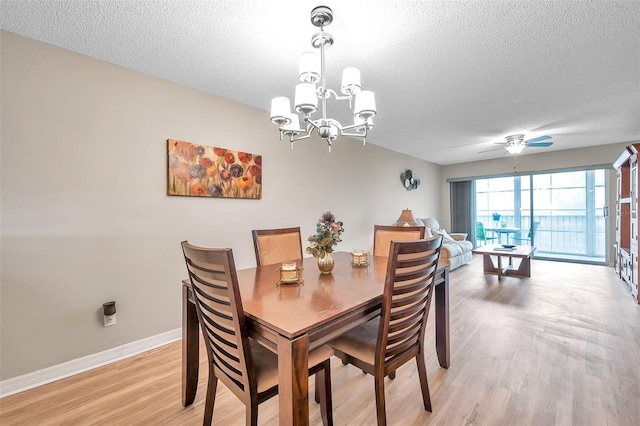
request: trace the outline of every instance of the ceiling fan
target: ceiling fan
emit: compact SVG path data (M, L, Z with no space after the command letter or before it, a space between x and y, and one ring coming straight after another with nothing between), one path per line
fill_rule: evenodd
M551 136L546 135L527 140L524 139L526 135L520 134L506 136L506 142L496 142L497 145L502 145L507 152L513 155L519 154L527 147L548 147L554 144L550 140ZM503 148L495 148L478 152L481 153Z

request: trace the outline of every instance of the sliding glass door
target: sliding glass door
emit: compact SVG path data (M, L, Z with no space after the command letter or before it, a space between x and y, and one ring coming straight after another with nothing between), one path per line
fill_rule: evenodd
M604 214L606 210L606 169L598 169L480 179L475 180L475 212L477 227L484 228L485 237L502 244L531 245L536 247L535 257L602 263L606 260L607 223ZM476 236L476 245L482 245L486 241L479 241Z
M533 188L533 204L532 213L534 220L539 222L537 231L534 235L535 244L539 251L538 256L542 256L565 259L590 260L596 262L604 262L606 254L606 219L604 215L605 207L605 170L574 171L561 173L540 174L532 176Z

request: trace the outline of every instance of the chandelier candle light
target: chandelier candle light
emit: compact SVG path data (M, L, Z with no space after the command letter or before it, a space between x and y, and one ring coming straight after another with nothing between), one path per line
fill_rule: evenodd
M327 6L317 6L311 12L311 21L313 25L320 28L320 31L312 36L312 46L320 51L320 57L313 51L303 53L300 60L299 76L300 82L295 89L295 110L307 125L304 131L300 126L299 116L291 112L289 99L285 97L275 97L271 103L271 121L279 127L281 140L288 135L292 150L294 141L309 138L316 129L319 136L327 142L330 153L333 141L340 135L362 138L364 145L369 130L373 128L373 117L377 114L374 92L361 90L360 70L349 66L343 70L340 92L345 96L339 96L334 90L327 88L325 77L325 49L333 45L333 36L323 29L333 22L333 11ZM327 117L326 102L332 95L337 100L348 100L354 115L353 125L343 126L339 121ZM314 119L310 116L318 111L318 99L323 118Z

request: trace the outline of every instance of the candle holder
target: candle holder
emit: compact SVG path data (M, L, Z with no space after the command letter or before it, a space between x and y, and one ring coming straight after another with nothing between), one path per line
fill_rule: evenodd
M285 284L304 283L302 276L303 267L297 267L297 265L294 261L293 263L283 263L279 269L278 267L279 275L279 279L276 284L277 285Z
M354 266L367 266L370 264L369 259L369 252L360 249L356 249L351 252L351 265Z

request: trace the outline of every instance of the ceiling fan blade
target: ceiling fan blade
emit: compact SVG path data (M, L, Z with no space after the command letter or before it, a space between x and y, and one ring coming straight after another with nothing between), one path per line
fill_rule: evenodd
M548 147L554 144L552 143L554 142L538 142L530 143L526 143L527 148L528 147Z
M538 137L525 141L527 143L537 142L545 140L551 139L551 136L546 135Z
M497 150L504 149L504 147L500 147L498 148L494 148L482 151L477 152L479 153L483 153Z

